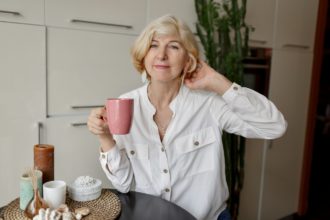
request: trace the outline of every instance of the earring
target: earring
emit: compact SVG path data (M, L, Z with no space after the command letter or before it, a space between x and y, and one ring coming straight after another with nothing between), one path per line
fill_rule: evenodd
M142 83L147 83L148 81L146 70L144 70L141 74L141 79Z

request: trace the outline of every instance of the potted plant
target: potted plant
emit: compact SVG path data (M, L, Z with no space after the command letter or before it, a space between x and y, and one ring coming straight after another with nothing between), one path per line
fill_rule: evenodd
M243 79L243 60L247 55L250 26L246 25L245 21L246 7L246 0L223 0L219 3L212 0L195 0L195 7L198 19L196 26L197 33L203 46L207 60L210 66L219 72L225 75L230 80L240 84L244 84ZM237 219L238 213L240 193L243 186L244 174L245 141L242 137L224 132L222 139L224 146L226 170L226 177L230 195L228 202L228 207L233 219Z

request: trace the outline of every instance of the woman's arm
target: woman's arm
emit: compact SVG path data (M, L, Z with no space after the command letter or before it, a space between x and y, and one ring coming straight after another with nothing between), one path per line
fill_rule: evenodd
M90 131L97 136L101 145L100 154L99 159L103 170L108 178L116 189L121 192L128 192L130 189L131 183L133 179L133 172L128 158L127 157L125 150L120 150L108 128L106 120L106 112L105 108L98 108L92 110L89 116L87 125Z
M220 74L203 62L201 62L200 66L190 79L185 79L185 85L191 89L199 89L206 90L220 95L214 96L210 111L212 115L217 121L220 127L230 133L238 134L250 138L258 138L271 139L279 137L286 131L287 124L283 116L273 103L264 96L250 89L242 87L234 83L234 84L224 76Z

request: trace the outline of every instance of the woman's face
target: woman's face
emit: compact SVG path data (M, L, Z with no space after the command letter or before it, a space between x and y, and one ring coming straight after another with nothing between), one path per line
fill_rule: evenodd
M164 35L160 36L155 36L152 41L148 52L144 59L144 64L147 72L151 77L151 81L167 82L171 82L177 80L180 76L184 68L188 61L188 54L187 52L180 42L179 37L170 35Z

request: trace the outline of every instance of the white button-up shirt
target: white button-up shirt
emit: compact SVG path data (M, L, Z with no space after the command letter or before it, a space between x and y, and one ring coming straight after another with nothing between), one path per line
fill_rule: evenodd
M184 208L198 219L216 220L218 215L226 208L226 201L228 197L228 191L225 174L225 162L223 146L221 138L222 130L251 138L273 139L282 135L286 129L286 123L283 116L270 100L250 89L241 87L234 83L228 91L222 96L218 94L204 91L191 90L183 85L174 100L169 104L173 114L162 143L159 136L157 126L152 118L156 111L148 98L146 85L138 89L121 96L134 99L134 115L130 134L113 136L117 145L108 152L101 152L100 161L102 167L108 178L116 189L122 192L132 190L157 196L170 201Z

